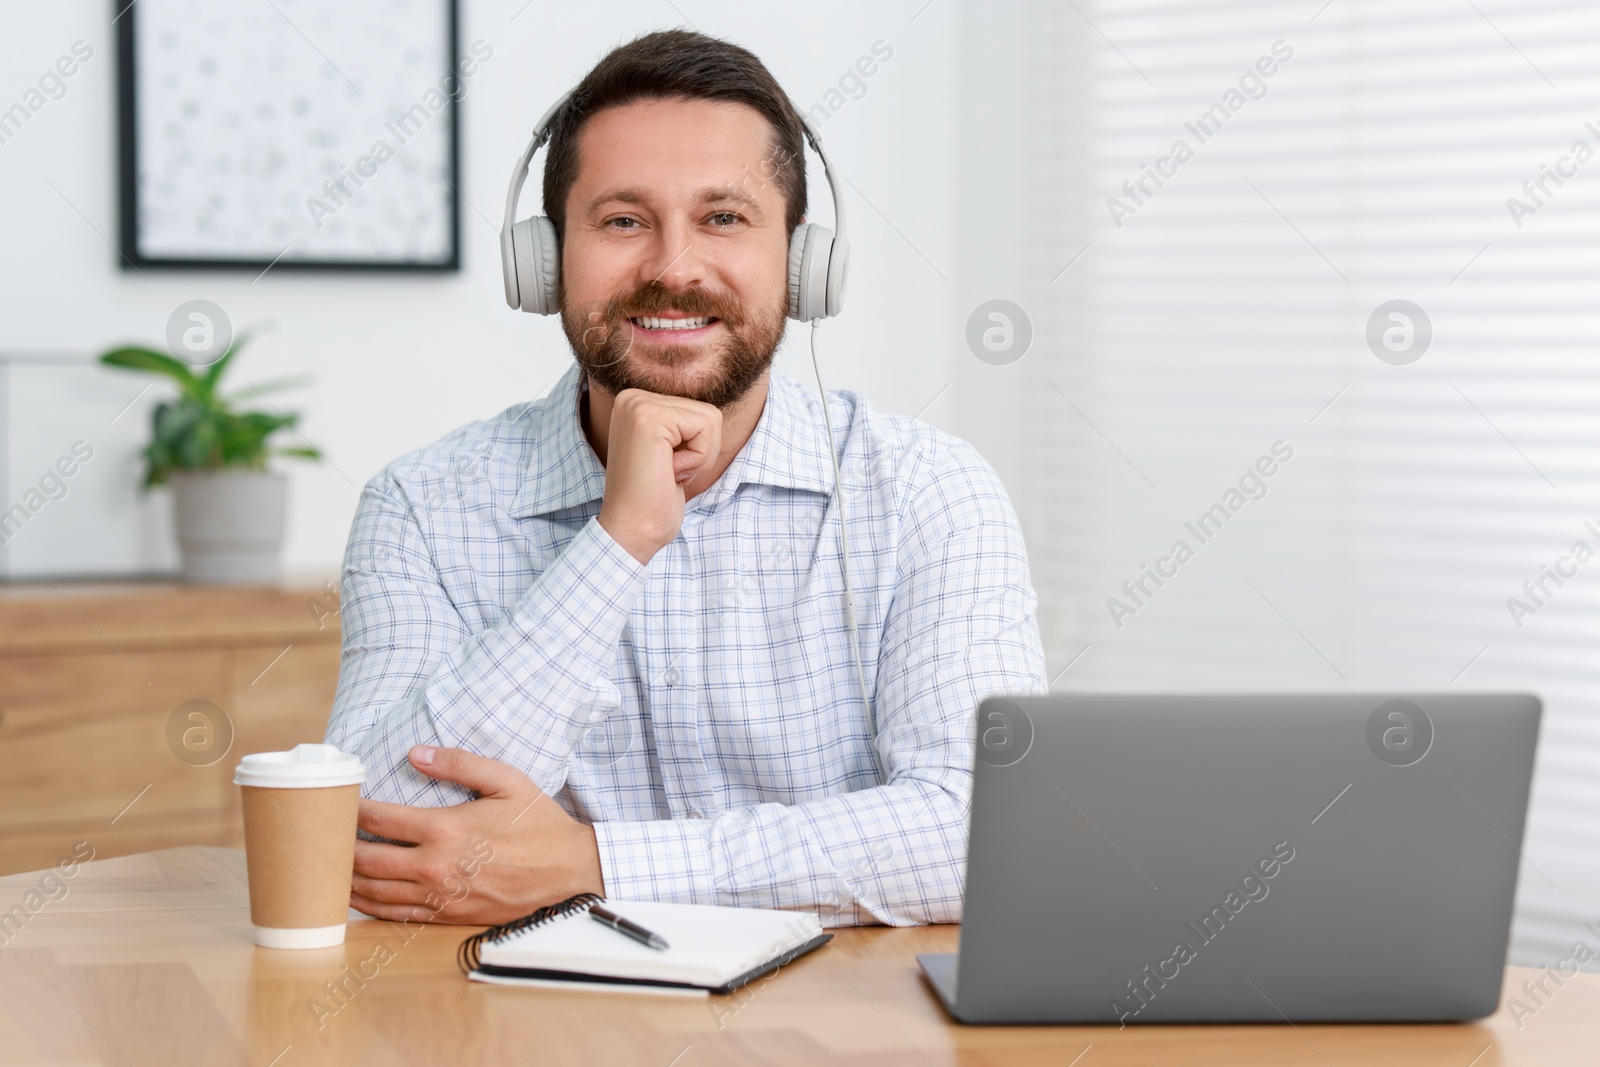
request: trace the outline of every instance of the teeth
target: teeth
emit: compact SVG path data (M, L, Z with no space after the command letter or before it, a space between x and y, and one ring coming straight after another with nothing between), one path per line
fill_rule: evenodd
M634 322L643 328L657 330L683 330L700 328L708 325L711 321L710 317L692 317L677 319L672 319L649 316L634 317Z

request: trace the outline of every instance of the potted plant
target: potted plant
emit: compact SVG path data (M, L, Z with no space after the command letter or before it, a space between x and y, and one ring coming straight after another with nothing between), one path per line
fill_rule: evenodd
M151 416L151 441L142 453L146 463L142 488L170 484L173 490L175 528L181 551L183 577L191 583L226 585L272 585L278 581L286 515L287 484L284 475L266 469L269 455L321 459L321 453L313 447L269 447L271 437L297 425L298 413L236 410L235 405L244 398L302 383L299 379L281 379L227 395L219 391L221 379L250 336L243 332L218 359L206 366L195 366L166 354L142 347L119 347L101 355L101 364L145 372L172 379L180 389L176 399L158 403Z

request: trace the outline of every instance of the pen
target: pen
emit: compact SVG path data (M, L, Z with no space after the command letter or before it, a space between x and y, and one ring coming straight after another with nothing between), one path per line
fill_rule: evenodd
M611 911L597 902L588 909L591 918L649 947L659 950L665 950L669 948L668 942L657 934Z

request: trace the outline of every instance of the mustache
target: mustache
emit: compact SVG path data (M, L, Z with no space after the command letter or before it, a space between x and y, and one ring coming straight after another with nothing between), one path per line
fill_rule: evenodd
M691 316L706 316L720 319L732 328L742 325L745 317L739 301L730 295L715 292L696 286L676 292L653 280L628 293L615 296L608 301L602 313L606 321L619 322L623 319L675 310Z

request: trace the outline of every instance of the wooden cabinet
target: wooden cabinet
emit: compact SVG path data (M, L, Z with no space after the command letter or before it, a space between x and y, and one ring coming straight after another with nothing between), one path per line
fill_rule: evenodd
M187 844L241 845L242 825L232 771L241 754L322 740L337 680L340 636L337 598L322 588L229 590L146 584L87 586L61 583L36 587L0 587L0 874L40 869L71 855L76 843L87 840L98 858Z

